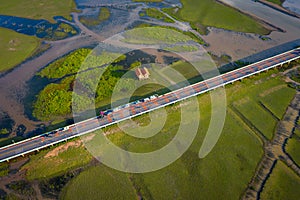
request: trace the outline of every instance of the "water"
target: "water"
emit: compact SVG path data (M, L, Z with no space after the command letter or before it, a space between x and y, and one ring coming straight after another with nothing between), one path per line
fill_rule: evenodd
M19 33L25 34L28 35L34 35L39 38L55 38L55 32L59 30L60 25L64 22L60 21L65 19L61 17L55 17L55 20L59 22L53 24L46 20L39 20L24 18L12 16L0 15L0 27L1 27L13 30ZM76 34L77 34L77 30L73 27L74 31L76 32L69 32L63 37L58 39L61 39L72 36Z
M294 12L300 15L300 1L298 0L285 0L282 6L293 12Z

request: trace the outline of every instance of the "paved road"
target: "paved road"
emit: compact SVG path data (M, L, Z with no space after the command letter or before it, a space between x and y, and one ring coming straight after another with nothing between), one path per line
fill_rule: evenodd
M0 148L0 162L2 162L46 147L93 131L125 120L160 108L206 92L225 85L250 76L275 67L291 61L300 58L300 48L295 49L264 60L218 76L171 92L154 98L145 100L125 106L117 111L106 112L107 114L101 118L95 117L61 129L43 134L17 143Z

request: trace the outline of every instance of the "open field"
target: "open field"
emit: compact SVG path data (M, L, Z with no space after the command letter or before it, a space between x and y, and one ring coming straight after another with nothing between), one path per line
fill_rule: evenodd
M118 198L125 194L131 199L136 197L133 191L135 189L137 194L145 198L159 199L163 198L172 199L191 199L197 197L205 199L214 198L238 199L248 184L262 155L262 143L253 130L229 107L227 113L224 129L218 142L210 154L203 159L198 159L198 151L202 144L211 117L210 108L210 98L207 93L198 97L201 115L198 133L191 146L183 156L172 164L158 171L144 174L124 174L102 166L87 169L80 175L76 177L64 188L62 196L68 199L80 198L82 194L94 197L98 195L104 195L103 197L114 197ZM245 110L241 110L242 114L248 113L252 109L256 109L256 113L264 113L265 120L273 116L257 104L261 99L271 95L284 94L284 90L279 89L284 83L280 76L270 77L273 73L278 73L278 69L269 71L226 87L228 106L244 103L246 94L249 99L243 106ZM177 131L180 120L180 110L177 103L167 107L168 118L162 130L154 136L146 140L134 138L123 133L115 126L103 130L113 133L107 137L117 145L127 150L135 152L149 152L160 148L169 143ZM60 162L55 161L55 167L49 164L49 159L44 157L51 149L33 156L24 169L28 168L27 176L31 179L45 177L50 177L68 170L71 165L69 163L77 163L72 166L83 166L88 160L82 163L81 158L90 157L86 150L74 153L76 148L72 148L60 154L67 154L70 150L72 155L55 157L51 159L60 159ZM133 120L145 126L150 122L147 114ZM276 108L280 106L285 109L289 103L287 99L281 104L276 104ZM98 193L98 188L106 188L104 193ZM191 109L187 112L196 112ZM185 106L189 107L187 100ZM82 154L79 158L76 154ZM73 161L67 161L71 157ZM115 186L109 186L108 182ZM267 184L266 188L272 187Z
M299 191L300 183L300 178L289 168L283 163L280 161L278 161L269 179L268 179L264 188L261 195L261 199L267 199L265 200L276 199L297 199L300 195L300 189Z
M231 105L237 109L243 116L247 120L256 128L261 132L269 139L271 139L274 133L276 125L278 121L272 114L278 116L279 120L281 118L287 107L295 94L295 90L291 89L284 84L280 76L272 77L270 80L266 75L270 75L273 73L277 73L277 69L262 74L242 81L243 83L248 84L251 82L256 84L250 84L248 92L246 94L244 89L233 91L237 93L233 98L239 98L234 101ZM232 91L227 90L227 95ZM276 99L279 101L274 103L274 99ZM264 106L259 103L263 102ZM266 76L266 78L262 77Z
M273 92L270 94L262 98L262 103L279 119L281 119L284 114L286 110L287 109L280 105L287 105L291 100L295 94L295 90L289 87L287 87L285 86L278 90Z
M262 34L267 34L270 32L255 20L250 17L245 15L234 9L219 3L213 0L200 0L202 1L194 0L182 0L183 8L177 11L172 8L163 10L178 19L185 21L191 22L192 26L200 32L204 32L203 30L203 26L207 27L209 26L231 30L241 32L246 32Z
M71 19L70 13L75 10L76 6L74 0L54 0L50 1L44 0L33 0L29 3L25 1L21 0L15 0L11 1L1 1L0 13L3 15L8 15L21 17L35 19L45 19L51 21L49 22L54 22L53 16L62 16L68 19Z
M44 150L39 153L35 155L30 155L30 162L25 165L21 168L27 170L26 175L29 180L50 178L64 173L75 168L86 165L91 161L92 157L86 149L82 145L81 141L77 140L62 144L58 146L53 147L50 149Z
M177 31L168 28L154 27L145 27L147 28L137 29L133 29L128 31L124 33L124 38L125 36L124 42L126 42L134 44L161 44L159 43L166 44L175 44L178 42L182 43L183 42L187 42L192 40L190 37L183 34Z
M300 137L296 136L293 136L292 138L288 140L288 142L286 146L286 150L289 155L290 155L297 164L299 167L300 165Z
M64 190L61 196L63 200L64 199L76 200L87 199L91 200L96 199L94 200L103 199L122 199L127 200L137 199L134 188L127 175L118 171L114 170L102 165L98 166L89 168L83 172L77 177L69 183L69 184Z
M251 100L245 100L246 102L235 106L242 114L242 115L250 121L253 126L254 126L261 132L269 139L272 139L273 135L275 131L275 127L277 122L271 115L258 104L255 102Z
M255 169L256 164L262 154L261 148L261 144L251 131L244 126L234 115L228 113L223 133L215 148L208 157L200 160L197 155L205 134L206 128L210 118L209 106L209 95L199 98L202 113L201 122L202 125L194 142L187 152L178 160L169 166L161 170L149 173L129 175L133 183L144 198L163 199L161 198L172 199L190 199L195 197L200 194L204 199L209 197L212 198L224 197L231 198L238 198L250 179ZM176 133L180 116L179 110L173 111L172 106L167 109L169 114L168 119L162 131L158 134L146 140L140 139L135 139L120 132L115 133L109 136L110 140L125 149L136 152L148 152L162 147L169 142ZM96 182L99 177L87 175L85 181L81 181L83 178L78 177L73 180L77 185L69 184L65 190L69 191L70 199L75 198L81 193L85 193L84 187L77 187L80 185ZM107 183L100 181L102 185L97 185L97 188L104 188ZM88 184L92 191L97 189L93 184ZM114 187L110 187L107 192L115 191ZM215 194L215 190L221 191ZM144 116L139 120L143 121Z
M36 38L32 36L28 36L14 32L14 31L2 28L0 28L0 53L1 51L0 58L0 72L8 70L19 64L27 58L32 55L39 45L39 40Z

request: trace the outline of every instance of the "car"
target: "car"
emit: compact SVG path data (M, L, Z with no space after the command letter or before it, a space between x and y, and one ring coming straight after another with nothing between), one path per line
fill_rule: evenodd
M69 126L64 127L60 128L59 127L58 131L65 131L69 129Z

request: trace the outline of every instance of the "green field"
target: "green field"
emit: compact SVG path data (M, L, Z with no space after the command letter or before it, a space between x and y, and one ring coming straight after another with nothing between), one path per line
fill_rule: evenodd
M84 195L90 198L95 198L99 195L104 198L120 199L126 193L126 199L137 198L137 194L147 199L192 199L196 197L202 199L212 198L217 199L239 199L250 180L263 153L262 148L262 143L256 134L235 111L228 107L224 129L220 138L212 151L208 156L202 159L198 159L198 153L201 146L211 117L210 108L210 98L207 93L198 97L201 117L198 133L191 146L183 156L172 164L160 170L144 174L125 174L100 165L87 169L69 183L63 190L62 197L66 199L79 199ZM252 118L257 113L264 113L265 120L269 118L271 114L259 106L258 102L270 95L277 96L279 92L284 94L284 90L276 89L283 85L283 80L279 76L268 78L274 73L279 73L275 69L231 85L226 86L227 98L228 105L243 105L245 110L241 110L242 114L256 108L256 113L247 116L255 122ZM156 135L146 139L137 139L123 133L114 126L104 130L115 132L107 138L122 148L135 152L149 152L160 148L169 143L177 131L181 114L178 104L166 107L168 115L167 120L162 130ZM56 162L49 162L49 158L43 158L51 149L31 157L30 161L25 165L24 169L28 169L27 175L30 180L36 178L49 177L66 172L68 169L86 165L92 156L82 149L71 148L61 154L66 156L53 157ZM145 126L150 122L149 115L143 115L133 120ZM289 102L285 100L283 104L276 104L276 109L279 105L284 109ZM195 113L195 110L190 108L187 103L188 112ZM273 187L267 182L266 191ZM81 158L90 158L83 162ZM160 119L160 114L153 114ZM54 166L46 163L56 163ZM99 188L106 188L105 190L101 189L99 194ZM249 100L245 101L245 95ZM78 154L82 155L75 159ZM152 132L148 130L146 134ZM281 188L280 193L284 193ZM259 84L255 83L259 80Z
M141 194L146 199L192 199L201 194L201 198L205 199L210 198L222 198L237 199L243 191L251 177L255 169L256 164L262 155L261 144L251 131L244 126L237 118L230 113L228 113L223 133L214 150L205 159L199 159L197 155L203 139L206 130L205 125L207 125L210 116L207 104L209 101L208 95L198 100L203 103L201 106L202 113L201 127L192 145L186 153L178 160L169 166L161 170L144 174L129 174L131 178L132 184L136 186ZM111 140L125 149L136 152L148 152L160 148L169 142L176 132L177 123L180 111L173 111L170 106L168 120L163 130L157 135L146 140L132 138L119 132L109 136ZM66 188L69 199L77 198L81 193L87 194L84 184L92 191L97 189L106 187L107 182L103 182L99 176L91 176L88 171L84 178L80 176L74 179L75 184L69 184ZM115 191L114 187L109 187L107 192L110 194ZM92 197L94 193L90 193L88 197ZM117 196L116 200L123 196ZM97 181L98 179L98 184L94 186ZM115 172L109 169L111 173ZM122 174L122 178L126 174ZM215 193L216 190L220 192Z
M280 119L283 115L287 107L295 94L295 90L291 89L284 85L280 77L277 76L267 81L265 80L258 84L259 86L255 84L249 85L248 95L244 90L238 90L234 92L239 93L235 95L240 98L235 101L232 105L235 108L240 112L245 119L247 121L261 132L269 139L271 139L275 131L275 127L278 121L272 114L272 113ZM266 75L276 72L278 70L273 70L264 74L248 79L242 81L247 84L252 81L256 81L260 78ZM263 107L260 103L262 101L266 108ZM260 87L260 91L256 90ZM230 92L227 90L227 94Z
M74 0L53 0L49 1L45 0L33 0L29 3L25 1L21 0L15 0L11 1L1 1L0 13L3 15L8 15L21 17L35 19L45 19L54 22L53 16L62 16L68 19L70 19L70 13L75 10L76 6Z
M293 136L292 138L288 140L288 142L286 146L286 150L287 152L293 159L297 164L299 167L300 163L300 138L296 136Z
M185 42L193 40L190 37L183 34L177 31L168 28L154 27L147 27L145 28L139 28L130 30L124 33L124 35L125 39L122 41L135 44L175 44L178 42Z
M299 198L300 194L300 177L299 177L289 168L283 163L280 161L278 161L269 179L268 179L264 188L261 195L261 199L269 200L282 199L286 199L295 200Z
M295 94L295 90L285 85L281 88L262 98L262 103L279 119L281 119L283 116L286 110L287 109L281 106L282 105L288 105L291 100L294 96Z
M83 172L77 177L69 183L69 184L64 190L61 196L62 199L78 200L87 199L91 200L106 199L122 199L127 200L137 199L134 188L133 188L132 184L126 174L110 169L105 166L101 165L96 167L92 167L88 169Z
M32 180L37 179L41 179L50 178L64 173L75 168L86 165L91 161L92 157L86 149L80 145L75 146L71 146L67 148L67 150L63 149L59 150L58 154L54 154L51 156L45 156L50 152L55 150L54 146L50 149L44 150L39 153L35 155L30 155L30 162L24 165L21 169L27 170L26 173L27 179ZM65 143L55 148L59 148L69 143Z
M200 32L204 32L203 26L208 27L210 26L220 28L241 32L248 32L262 34L267 34L270 32L260 24L254 19L250 17L243 14L237 10L219 3L213 0L182 0L183 8L177 11L173 8L164 9L164 11L178 19L185 21L191 22L191 25Z
M261 132L269 139L272 139L273 135L275 131L275 127L277 122L270 114L259 105L255 102L251 100L246 100L246 102L242 104L236 105L235 106L242 114L245 118L249 120L253 126L254 126Z
M19 64L27 58L32 55L39 45L39 43L40 43L38 39L32 36L28 36L14 32L14 31L2 28L0 28L0 53L1 51L0 58L0 72L2 72L10 69L14 67L18 64Z

